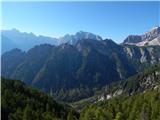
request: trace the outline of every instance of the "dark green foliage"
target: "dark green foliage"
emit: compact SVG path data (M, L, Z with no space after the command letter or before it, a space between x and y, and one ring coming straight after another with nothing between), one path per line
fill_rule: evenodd
M54 96L58 99L64 100L67 101L75 101L85 98L87 98L93 95L94 94L94 90L87 88L88 87L84 88L80 87L81 88L70 89L72 90L62 89L58 90L60 91L55 92L53 96Z
M78 117L78 114L70 107L69 106L58 103L50 96L46 94L35 89L26 87L21 81L15 80L9 80L2 78L1 82L2 84L2 93L1 97L2 113L2 120L67 120L67 116L72 114L74 120Z
M160 107L157 106L160 106L160 93L156 91L149 91L145 93L141 93L128 97L122 96L118 98L114 98L106 101L101 102L97 102L96 104L88 106L84 109L83 109L81 113L80 120L159 120L160 118Z

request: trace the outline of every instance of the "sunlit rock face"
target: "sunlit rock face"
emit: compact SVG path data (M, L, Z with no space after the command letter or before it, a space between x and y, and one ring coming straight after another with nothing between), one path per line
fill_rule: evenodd
M96 40L100 41L98 40L102 40L102 39L99 35L95 35L95 34L88 32L80 31L78 32L74 35L67 34L64 36L59 38L59 44L68 43L72 45L74 45L80 40L85 39Z
M123 43L124 44L132 45L141 46L145 46L156 45L160 45L160 27L156 27L152 28L149 32L147 32L142 35L131 35L126 38Z

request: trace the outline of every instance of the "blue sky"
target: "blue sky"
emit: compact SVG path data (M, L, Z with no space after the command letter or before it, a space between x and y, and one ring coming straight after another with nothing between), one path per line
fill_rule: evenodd
M83 1L79 2L2 2L2 29L10 29L14 28L27 32L32 32L39 35L39 34L48 36L57 37L62 36L68 33L70 34L74 34L80 30L85 31L91 32L97 34L101 36L105 39L106 38L110 38L119 43L123 41L128 35L133 34L142 34L150 29L155 26L159 25L160 21L159 17L160 15L159 11L160 6L160 2L141 2L137 1L133 2L114 2L109 2L105 1L101 2L88 2Z

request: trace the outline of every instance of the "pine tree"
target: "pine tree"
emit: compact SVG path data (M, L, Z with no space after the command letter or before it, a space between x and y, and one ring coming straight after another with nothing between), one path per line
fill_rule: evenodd
M74 120L73 113L71 112L69 112L67 118L67 120Z
M33 120L33 116L31 107L28 105L27 105L24 110L23 115L23 120Z
M113 120L121 120L121 114L122 116L121 112L118 112L116 115L115 119Z

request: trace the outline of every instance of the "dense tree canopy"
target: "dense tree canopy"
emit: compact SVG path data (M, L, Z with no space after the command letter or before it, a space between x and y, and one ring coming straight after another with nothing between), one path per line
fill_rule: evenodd
M145 93L141 93L128 97L123 96L116 98L115 98L101 102L97 102L96 104L88 106L81 112L80 120L159 120L160 118L160 92L156 91L149 91Z
M90 105L86 104L87 105L80 113L80 118L78 117L79 115L75 110L68 106L63 104L58 103L50 96L35 89L26 87L22 82L15 80L7 80L3 78L2 79L2 100L1 98L2 106L2 120L79 120L77 119L84 120L159 120L160 118L160 92L157 90L159 89L147 91L144 93L138 93L132 96L123 96L117 97Z
M77 113L70 107L66 105L58 103L50 96L46 94L35 89L26 87L21 81L15 80L9 80L2 78L1 82L2 84L2 96L1 100L2 108L2 120L67 120L67 116L69 116L69 118L73 117L73 120L74 120L78 117L78 113Z

